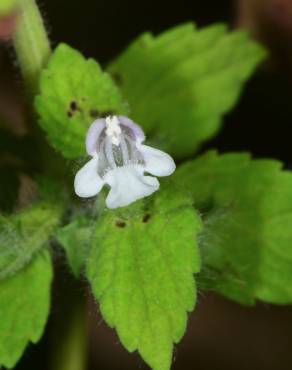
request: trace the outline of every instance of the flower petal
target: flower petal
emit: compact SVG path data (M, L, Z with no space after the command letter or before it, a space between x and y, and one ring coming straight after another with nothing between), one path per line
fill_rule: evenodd
M104 182L97 173L98 157L94 156L91 160L84 165L77 173L75 177L74 183L75 193L80 197L88 198L94 196L99 193L103 186Z
M159 186L159 182L156 178L149 176L143 176L143 167L136 165L127 165L129 166L118 167L115 169L108 172L104 178L105 182L109 184L111 188L106 200L106 204L108 208L116 208L125 206L137 200L150 195L154 192L158 190Z
M96 147L99 136L104 128L105 128L105 120L103 119L96 119L92 124L89 129L87 133L86 140L86 147L87 153L92 156L96 153L96 151L97 147Z
M136 142L138 142L140 145L145 139L145 135L143 131L140 126L139 126L127 117L123 116L118 116L118 119L121 124L127 127L132 131L135 136Z
M144 158L145 162L145 171L150 173L156 176L169 176L175 171L176 167L175 163L171 156L164 152L154 148L144 145L139 145L138 148L142 154Z

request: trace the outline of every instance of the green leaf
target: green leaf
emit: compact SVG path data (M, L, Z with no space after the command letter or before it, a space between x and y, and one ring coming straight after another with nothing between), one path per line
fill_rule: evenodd
M108 74L103 72L98 64L92 59L86 60L79 52L64 44L60 44L55 51L49 62L48 68L42 72L40 87L40 95L36 97L35 105L36 109L40 116L40 125L46 132L52 146L59 151L67 158L74 158L79 157L85 154L85 148L84 143L87 130L91 123L98 117L111 114L123 114L127 113L127 108L124 103L118 90Z
M50 288L52 277L52 266L49 253L46 251L37 256L26 268L20 271L13 277L0 281L0 365L10 368L14 367L17 361L18 361L29 342L35 343L39 340L43 333L49 311L50 299Z
M251 40L245 31L238 31L228 32L223 24L217 24L198 30L191 24L184 24L155 37L148 33L142 35L108 68L119 84L122 92L132 108L131 117L144 127L147 133L155 136L161 147L176 157L184 157L194 152L202 143L216 134L220 127L223 115L231 109L237 101L244 83L250 76L255 68L265 55L263 48Z
M49 181L43 182L40 188L40 199L30 206L13 215L9 216L0 215L0 280L12 275L29 263L36 252L47 245L49 237L57 225L62 213L63 205L59 199L60 190L51 185ZM51 194L56 188L57 193Z
M179 183L183 190L192 194L195 206L203 213L204 227L200 239L203 266L200 278L204 287L218 292L241 303L252 304L258 299L273 303L292 303L292 267L292 173L288 171L283 171L281 163L273 160L251 160L248 154L232 154L218 155L214 152L210 152L205 155L180 167L174 177Z
M99 301L102 314L109 326L116 328L119 337L122 343L130 352L138 350L145 361L155 370L168 370L171 364L173 343L178 343L186 330L187 312L193 310L196 300L196 287L193 274L198 272L200 268L200 259L197 246L196 237L201 227L201 220L194 211L189 198L175 191L170 186L143 202L138 202L130 207L115 211L106 211L97 225L95 239L88 259L87 272L95 296Z
M93 227L92 223L88 218L84 217L78 217L70 223L57 231L56 235L57 239L64 249L65 249L69 265L73 273L77 277L79 277L81 273L89 253L90 248L92 241L92 235Z

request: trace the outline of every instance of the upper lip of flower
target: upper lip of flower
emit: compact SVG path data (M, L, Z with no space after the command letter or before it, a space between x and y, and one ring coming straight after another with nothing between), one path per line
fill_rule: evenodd
M86 141L86 147L88 154L93 158L76 173L74 184L76 194L82 197L92 197L99 193L104 184L110 185L111 189L106 200L106 204L108 208L115 208L127 205L156 191L159 187L159 182L155 177L143 175L145 172L157 176L167 176L174 172L175 168L175 164L172 158L167 154L161 151L142 144L145 139L145 136L141 128L128 118L123 116L111 116L104 119L98 119L91 125L88 131Z

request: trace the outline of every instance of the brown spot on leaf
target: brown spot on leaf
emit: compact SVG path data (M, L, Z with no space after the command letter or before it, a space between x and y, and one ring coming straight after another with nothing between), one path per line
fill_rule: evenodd
M124 221L118 220L116 222L116 226L120 228L125 228L126 227L126 223Z
M70 118L74 116L73 115L78 111L81 111L81 109L78 105L78 103L74 100L72 100L69 105L69 108L67 112L67 116Z
M145 223L146 223L150 220L151 216L148 212L147 214L144 215L142 222Z
M76 101L71 101L70 104L70 110L74 112L75 111L79 110L79 109L78 105Z

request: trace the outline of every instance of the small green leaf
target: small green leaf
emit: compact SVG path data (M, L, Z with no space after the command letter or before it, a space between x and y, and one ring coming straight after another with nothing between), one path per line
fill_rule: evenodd
M43 71L40 84L40 95L36 97L35 105L36 109L40 116L40 125L46 132L50 142L54 148L62 153L65 158L74 158L79 157L85 154L84 142L87 130L91 123L98 117L111 114L123 114L127 113L127 108L122 100L120 93L108 74L103 72L97 62L92 59L86 60L79 52L64 44L60 44L55 51L49 62L48 68Z
M170 185L167 190L161 190L153 197L145 201L138 202L130 207L115 211L106 211L97 225L95 238L88 261L87 272L95 296L99 301L102 314L109 326L116 328L117 332L122 343L130 352L138 350L145 361L155 370L168 370L171 364L173 343L178 343L186 330L187 312L193 311L196 300L196 287L193 274L198 272L200 268L200 259L197 246L196 237L201 227L201 221L191 205L189 198L173 190Z
M21 270L14 276L1 281L0 282L0 365L10 368L14 366L21 356L27 345L30 341L35 343L39 340L43 333L49 311L50 299L50 289L52 277L52 266L49 253L46 251L38 255L26 268Z
M36 252L45 246L48 242L49 237L58 223L62 213L63 207L61 202L58 198L61 191L58 189L54 191L58 191L54 195L49 192L55 190L55 187L52 188L48 181L42 181L43 184L40 187L40 195L39 200L34 203L30 206L17 213L10 216L5 216L0 214L0 280L12 275L29 263Z
M292 303L292 289L291 285L292 277L292 173L288 171L283 171L281 163L273 160L251 160L248 154L234 154L218 155L214 152L210 152L205 155L180 167L174 176L184 190L190 192L193 196L195 206L203 213L204 227L200 237L200 243L203 267L200 278L203 285L241 303L252 304L258 299L273 303Z
M256 67L266 54L262 47L251 40L245 31L239 31L227 32L225 25L218 24L197 30L193 24L186 24L170 30L156 37L148 33L142 35L108 68L119 84L122 92L132 108L131 117L144 127L147 133L155 136L161 147L177 157L184 157L194 152L200 144L215 135L221 126L222 116L232 108L237 101L244 84Z
M68 260L69 265L72 271L76 277L79 277L88 255L92 241L92 235L93 227L92 223L88 218L84 217L78 217L70 223L57 231L56 236L59 242L65 250Z

